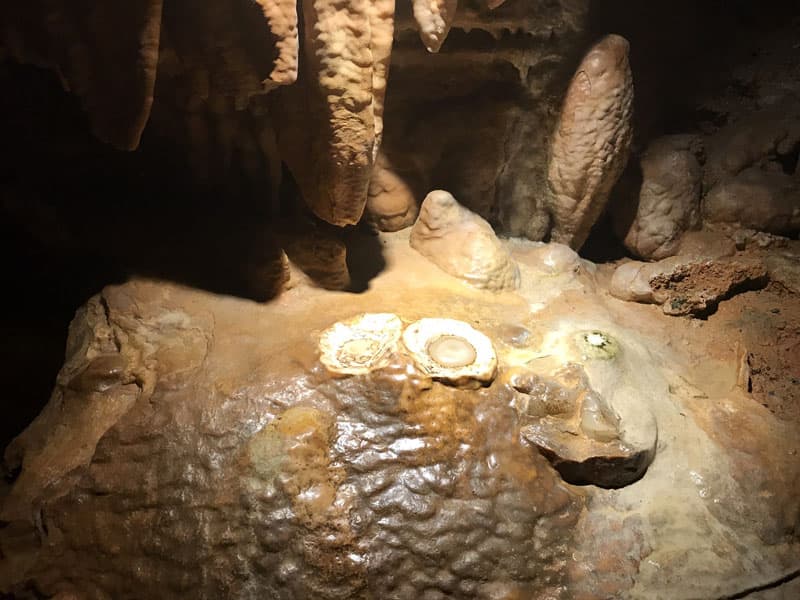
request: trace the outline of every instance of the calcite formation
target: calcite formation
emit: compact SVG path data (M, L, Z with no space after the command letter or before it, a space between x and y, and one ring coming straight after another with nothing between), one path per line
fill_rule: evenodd
M297 78L299 53L298 22L296 7L296 0L256 0L268 21L271 32L276 37L275 46L278 52L273 64L273 69L269 76L269 80L277 85L285 85L294 83Z
M150 114L155 93L185 111L185 135L198 150L209 151L206 111L213 113L213 121L237 121L232 113L248 111L260 120L257 133L227 130L221 142L246 146L242 151L249 161L258 156L260 142L275 136L269 120L262 111L260 97L279 87L296 83L297 91L285 96L268 112L283 118L285 103L301 103L297 119L281 119L295 130L286 135L296 138L287 149L286 136L279 136L280 145L267 141L261 161L280 164L280 151L297 179L306 202L318 216L339 226L359 221L367 196L367 188L383 130L383 108L393 36L395 0L340 2L322 0L302 2L303 27L299 29L297 0L216 3L199 7L177 0L162 9L161 0L140 0L122 10L53 1L5 7L0 41L16 59L54 68L63 78L65 86L81 98L99 137L122 149L136 149ZM169 129L179 129L172 114L159 116ZM314 132L307 135L308 124L299 114L314 116ZM263 163L249 170L257 174ZM307 168L310 153L314 168ZM197 172L205 171L201 160ZM158 71L159 89L154 89ZM297 31L303 30L302 44Z
M388 365L392 354L396 351L402 328L402 322L399 317L390 313L368 313L343 322L338 322L323 332L320 338L319 346L322 364L332 373L352 375L365 374Z
M609 35L596 44L586 55L575 73L566 95L551 145L548 173L549 207L553 222L551 240L579 249L583 245L592 227L606 206L611 190L626 165L632 136L633 84L628 58L629 44L622 36Z
M58 73L65 88L80 97L90 116L94 132L101 139L124 149L136 148L149 117L153 98L159 54L162 17L162 0L139 0L119 6L105 3L97 6L57 0L32 3L6 3L0 11L0 42L16 60L50 68Z
M419 207L413 191L401 176L395 173L385 156L379 155L370 182L366 207L366 212L369 220L382 231L392 232L409 227L414 223L418 215Z
M347 248L343 241L329 232L308 228L303 235L298 235L294 232L279 237L291 264L297 267L309 281L325 289L338 290L347 289L351 283L351 278L347 263Z
M393 0L316 2L231 0L201 5L184 0L166 3L137 0L123 11L49 0L2 7L0 41L4 56L54 69L82 102L97 135L120 149L136 149L147 123L152 134L142 150L146 153L166 142L180 177L237 188L225 193L252 194L277 204L285 164L299 188L298 193L319 217L339 225L350 225L361 217L367 197L379 150L386 137L384 108L390 61L398 74L388 142L392 162L402 163L402 182L419 191L448 186L466 205L510 233L543 239L549 227L540 193L544 182L545 146L530 143L552 114L561 57L570 56L585 27L589 3L462 2L429 0L396 4ZM434 56L425 49L440 46L451 26L459 31L459 41ZM478 31L489 32L491 49ZM467 119L477 126L463 128Z
M438 52L448 33L458 6L458 0L413 0L413 13L419 27L420 36L427 49L431 52Z
M658 260L677 253L682 235L688 230L696 228L700 225L700 199L702 187L702 168L697 157L701 150L701 142L695 136L683 135L673 135L659 138L651 143L641 159L642 182L638 197L615 212L617 228L626 247L637 256L645 259Z
M645 444L639 446L624 441L625 424L605 399L589 387L586 375L580 367L574 364L558 370L550 379L522 370L512 373L509 382L515 393L514 402L523 422L521 436L541 451L568 482L579 484L589 483L606 487L623 487L641 478L655 455L657 437L655 429Z
M105 289L78 312L71 329L66 358L48 406L4 454L8 485L0 487L0 592L19 597L271 598L304 599L452 597L477 598L577 597L608 589L617 597L701 598L735 596L752 586L773 584L797 567L797 436L738 387L721 343L696 336L682 343L695 330L646 307L616 301L571 250L516 240L508 241L531 285L502 296L471 288L444 276L412 249L403 232L379 235L390 265L363 293L346 295L299 283L274 301L262 304L160 281L135 280ZM476 359L487 341L496 358L497 375L479 386L459 386L432 376L410 347L451 370ZM401 322L435 334L396 340ZM578 279L565 278L575 267L585 272ZM734 539L738 550L720 553ZM427 327L433 315L441 326Z
M489 224L480 217L459 204L451 194L442 190L436 190L428 194L421 206L419 217L411 231L410 238L411 246L447 273L463 280L473 286L494 291L514 290L519 284L519 270Z
M411 324L403 333L403 344L409 351L420 370L430 377L459 386L468 386L472 384L488 384L494 379L497 369L497 358L491 342L484 334L476 330L467 323L453 319L427 318Z
M234 0L200 5L183 0L166 3L139 0L123 11L52 1L3 6L0 45L12 58L53 68L82 100L97 136L119 148L136 149L148 121L154 142L144 147L145 153L166 141L174 151L175 165L200 182L237 186L228 193L256 195L277 204L285 164L298 186L297 192L316 215L339 226L359 221L368 198L372 174L386 135L384 108L390 61L396 66L400 83L393 87L393 127L386 144L393 162L403 163L402 184L419 191L447 185L471 208L509 233L542 240L550 230L542 193L546 146L531 142L536 132L549 125L559 76L558 61L572 53L586 25L588 3L465 2L458 9L454 0L421 0L417 2L315 1L311 2ZM427 54L441 45L451 26L459 30L459 41L434 57ZM471 32L486 31L494 41L488 49L482 36ZM402 83L411 76L416 83L410 87ZM476 126L465 129L466 119Z
M303 3L304 22L303 89L296 92L304 95L309 112L299 113L289 132L280 135L281 144L296 146L295 150L284 150L307 203L318 216L335 225L355 224L361 218L376 151L376 132L383 129L380 120L393 28L393 2L332 2L317 0ZM294 132L309 115L315 120L315 127L298 140L292 138Z

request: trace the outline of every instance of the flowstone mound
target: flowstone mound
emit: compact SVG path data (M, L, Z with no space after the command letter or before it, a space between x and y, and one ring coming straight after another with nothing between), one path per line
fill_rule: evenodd
M770 584L797 568L799 515L788 508L799 481L796 438L771 414L742 395L729 363L708 359L702 371L658 311L610 298L588 267L563 248L509 241L510 253L520 260L520 292L495 295L449 278L409 247L407 234L382 235L388 266L363 294L346 294L299 283L269 304L261 304L140 279L105 289L79 312L72 324L67 358L48 406L5 452L10 487L0 495L0 590L20 597L297 598L686 598L731 596L757 583ZM494 358L496 374L477 385L457 386L418 358L420 351L450 370Z

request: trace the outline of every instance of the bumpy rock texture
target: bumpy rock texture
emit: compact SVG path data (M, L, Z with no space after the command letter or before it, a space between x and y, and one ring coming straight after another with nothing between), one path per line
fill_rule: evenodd
M293 195L299 195L318 217L340 226L359 221L369 197L382 215L389 210L385 229L404 227L429 189L451 188L471 209L511 233L542 239L550 229L542 196L548 139L541 138L563 93L564 76L559 69L583 48L589 2L518 2L434 0L368 2L364 0L265 1L233 0L201 6L182 0L167 3L138 0L123 11L49 0L5 7L1 9L0 55L52 68L82 101L98 137L122 149L136 149L147 123L146 149L165 148L171 159L195 181L227 187L226 193L260 196L265 205L277 202L287 165ZM388 159L376 169L381 145ZM393 194L389 207L376 198ZM398 206L402 189L409 191Z
M688 230L698 227L700 223L700 201L702 186L702 169L697 157L701 150L701 142L697 137L682 135L661 137L651 143L641 159L642 182L637 201L624 204L615 216L616 227L627 248L641 258L657 260L676 254L683 234Z
M70 592L91 597L127 595L132 590L145 597L407 598L434 589L439 593L481 597L493 593L556 593L566 577L559 565L568 558L569 529L578 519L583 498L565 487L543 459L518 441L516 416L486 393L461 391L431 381L398 356L390 367L366 376L330 379L314 362L313 336L300 344L274 335L274 325L258 318L241 330L239 302L215 309L185 310L184 297L164 306L157 284L112 289L92 301L74 322L70 361L62 372L52 406L15 444L7 456L30 466L3 505L3 519L27 519L32 508L47 540L28 574L43 593ZM84 428L63 436L56 431L74 417ZM75 434L83 440L77 454L66 449ZM122 312L133 302L144 302L136 316ZM67 509L76 501L86 510Z
M382 231L392 232L411 226L417 218L419 209L414 193L407 183L393 171L384 155L380 154L370 182L366 207L368 218Z
M448 33L455 15L459 0L412 0L414 16L419 27L420 36L427 49L431 52L438 52Z
M592 484L607 487L622 487L635 481L643 475L656 453L657 432L654 421L650 421L650 433L642 445L625 440L623 430L631 424L622 423L619 415L604 398L589 386L584 371L576 364L571 364L555 373L553 378L544 378L531 371L520 370L509 372L510 384L515 392L514 405L520 413L523 424L521 436L541 451L568 482L578 484Z
M606 206L611 190L626 165L632 137L633 83L628 59L629 43L620 36L610 35L596 44L583 59L568 89L552 143L548 173L549 205L553 220L552 240L578 249L583 245L591 229Z
M516 289L519 284L519 270L489 224L479 216L460 205L450 193L442 190L435 190L429 194L423 202L418 220L410 231L410 245L444 271L476 287L493 291L504 291Z
M520 263L531 284L517 295L497 295L460 285L420 257L400 234L382 237L392 265L362 294L349 296L299 284L272 303L258 304L166 283L140 280L106 288L79 311L71 327L67 356L49 405L4 454L10 487L0 491L0 590L21 597L298 598L554 598L653 597L679 599L736 595L754 584L771 584L798 566L797 451L792 429L736 388L728 344L715 339L709 347L691 330L644 307L617 301L589 285L542 272L539 264ZM359 375L329 374L316 346L330 325L376 310L401 316L407 323L432 314L466 321L493 341L501 376L479 389L460 389L429 379L400 351L379 368ZM645 449L656 428L663 443L639 482L614 490L569 485L527 439L528 428L562 414L569 422L579 405L580 427L600 443L613 444L614 434ZM512 242L514 255L546 257L543 246ZM580 471L597 474L632 465L612 460ZM573 263L557 246L558 272ZM516 386L501 373L526 373ZM688 336L691 350L671 345Z
M742 260L723 258L716 260L705 260L695 257L677 256L653 263L629 262L620 265L615 271L611 280L609 290L614 296L623 300L660 304L665 314L673 315L697 315L704 316L715 310L720 301L742 291L762 288L768 283L768 270L760 261L749 259Z

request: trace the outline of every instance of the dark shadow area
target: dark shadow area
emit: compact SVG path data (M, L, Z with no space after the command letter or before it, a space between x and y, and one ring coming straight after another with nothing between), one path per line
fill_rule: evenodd
M738 65L744 64L759 52L773 31L798 18L798 4L790 0L772 0L758 4L747 0L655 0L651 2L629 2L625 0L593 0L590 5L589 28L590 39L596 40L610 33L622 35L630 42L630 62L634 84L634 137L628 167L612 191L608 209L595 226L581 252L582 256L596 262L606 262L632 256L615 232L626 232L635 215L639 189L642 182L638 167L640 156L654 139L667 134L692 133L714 131L726 124L728 116L704 105L704 101L726 95L736 98L741 105L755 107L751 84L737 79L733 74ZM797 163L797 151L780 158L784 171L791 174Z
M386 264L381 245L380 239L373 229L365 225L360 225L347 232L345 240L347 248L347 265L350 276L350 285L346 290L355 293L361 293L367 290L370 282L386 268Z
M753 2L749 0L655 0L647 2L630 2L626 0L592 0L590 7L590 30L595 39L612 32L627 37L631 45L630 60L635 86L635 107L634 120L637 145L643 148L651 138L667 133L681 133L694 129L705 120L715 120L719 115L709 114L694 102L707 93L718 94L733 68L747 60L763 43L764 36L797 16L798 6L795 0L769 0L765 2ZM736 95L746 101L748 89L741 89Z
M628 231L636 216L639 202L639 196L643 181L641 170L637 160L630 160L620 178L612 190L608 205L606 210L592 229L586 242L580 252L581 256L593 262L599 263L615 261L624 258L637 258L626 247L623 242L624 232Z
M581 257L590 261L597 263L602 263L615 261L620 259L632 256L614 231L613 218L610 212L606 211L597 222L591 231L587 240L580 250Z
M122 283L134 275L162 279L215 293L264 302L275 296L287 274L280 247L287 236L303 240L314 230L324 228L341 248L354 243L348 257L364 254L364 260L341 261L345 280L350 266L353 291L363 291L384 265L375 236L350 234L318 222L300 206L296 187L289 176L282 183L279 202L272 202L268 186L253 186L236 168L238 156L233 155L228 180L193 184L184 151L148 128L139 151L126 154L93 139L85 115L76 99L66 94L52 73L6 61L0 64L0 86L15 93L1 95L0 108L3 132L0 178L0 229L5 280L2 312L4 361L1 372L8 397L0 430L1 449L36 416L49 397L57 371L63 362L67 328L75 312L87 299L108 284ZM320 263L312 248L311 266Z

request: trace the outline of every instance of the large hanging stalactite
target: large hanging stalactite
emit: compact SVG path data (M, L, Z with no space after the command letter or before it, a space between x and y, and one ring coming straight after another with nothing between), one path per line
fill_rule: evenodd
M300 77L297 85L282 92L273 107L280 114L276 121L281 154L297 181L305 201L317 216L336 225L356 224L360 219L366 202L369 183L383 128L382 119L384 98L393 34L394 0L384 0L377 3L361 1L306 0L303 5L304 30Z
M438 52L447 36L456 12L459 0L413 0L413 11L419 30L420 36L427 49L431 52Z
M270 29L277 38L275 43L278 53L274 63L274 68L270 75L269 79L277 85L287 85L295 82L297 78L299 53L298 21L296 0L255 0L261 7L269 23Z

